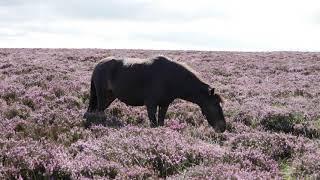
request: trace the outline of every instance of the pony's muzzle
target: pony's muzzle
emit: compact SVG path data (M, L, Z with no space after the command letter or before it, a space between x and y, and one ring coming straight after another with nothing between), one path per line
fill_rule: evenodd
M214 128L216 132L221 133L223 133L226 129L226 123L223 119L223 121L221 121L215 124L213 128Z
M219 133L223 133L226 129L226 127L214 127L215 131Z

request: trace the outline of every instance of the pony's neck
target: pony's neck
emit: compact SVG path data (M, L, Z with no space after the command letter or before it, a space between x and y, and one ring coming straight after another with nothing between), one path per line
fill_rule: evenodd
M185 93L187 94L183 97L181 97L181 99L194 103L200 106L201 107L203 107L203 105L206 99L208 98L209 94L209 85L205 84L206 83L201 83L201 85L193 88L192 91Z

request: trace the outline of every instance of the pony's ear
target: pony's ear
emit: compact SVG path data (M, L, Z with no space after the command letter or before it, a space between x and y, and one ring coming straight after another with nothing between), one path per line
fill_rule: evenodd
M211 88L213 89L209 90L209 94L212 95L216 94L215 93L215 88Z

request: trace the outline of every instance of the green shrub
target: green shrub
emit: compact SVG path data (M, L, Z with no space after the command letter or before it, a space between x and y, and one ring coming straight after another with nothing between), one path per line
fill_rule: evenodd
M269 130L273 131L278 132L292 133L294 130L294 125L300 123L304 121L305 119L303 115L299 113L294 113L296 114L284 114L286 115L280 114L276 114L270 115L264 118L261 122L262 126Z

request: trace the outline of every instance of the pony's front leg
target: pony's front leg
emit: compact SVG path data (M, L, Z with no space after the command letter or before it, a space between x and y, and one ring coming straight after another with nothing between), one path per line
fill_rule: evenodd
M164 121L166 113L168 109L169 105L162 105L164 106L159 106L158 118L158 122L159 126L163 126L164 125Z
M156 118L156 116L157 106L155 105L147 105L147 111L148 115L151 125L151 127L157 127L158 125Z

